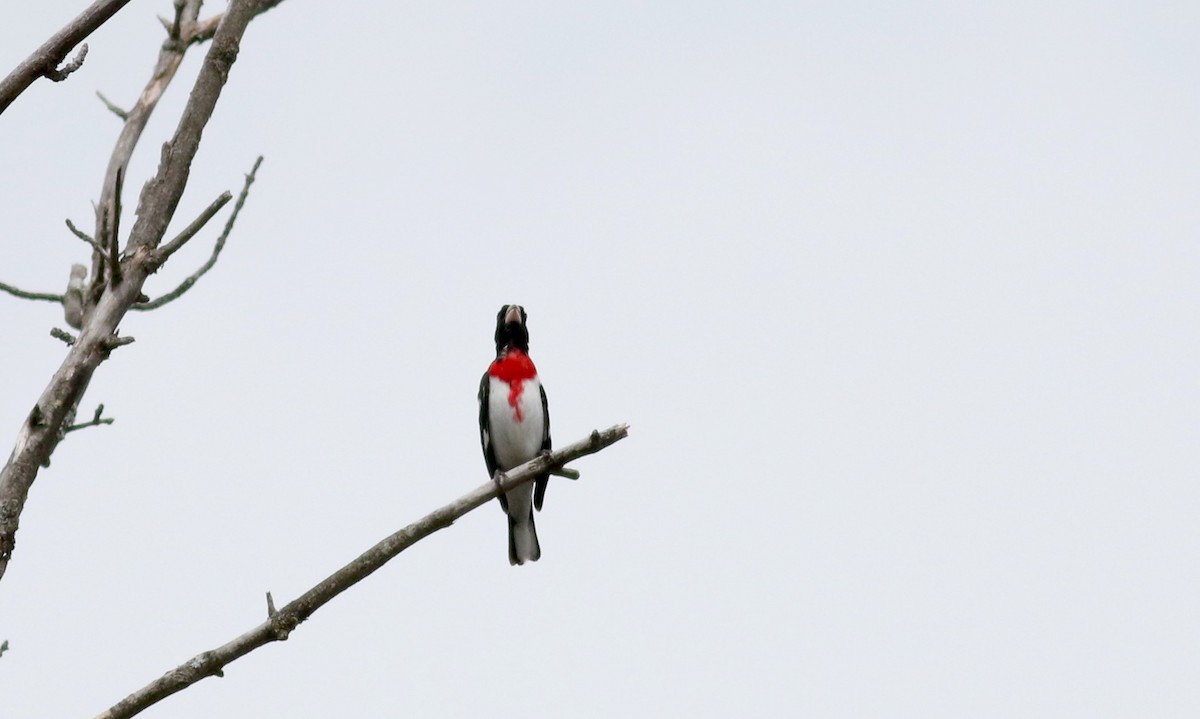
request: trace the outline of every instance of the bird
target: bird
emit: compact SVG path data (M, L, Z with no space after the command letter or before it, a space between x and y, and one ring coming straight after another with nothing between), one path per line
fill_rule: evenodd
M539 379L536 367L530 358L526 310L520 305L504 304L497 315L495 334L496 356L481 379L478 396L481 445L488 472L494 481L498 481L500 472L509 470L551 450L550 422L546 392ZM548 474L537 477L534 481L499 494L498 499L508 519L508 548L510 565L518 565L539 560L541 553L533 516L533 509L541 510L549 478Z

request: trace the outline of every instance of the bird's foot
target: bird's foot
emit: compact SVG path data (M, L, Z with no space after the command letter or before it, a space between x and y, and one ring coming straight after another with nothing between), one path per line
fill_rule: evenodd
M502 470L496 470L491 479L502 494L504 490L503 485L503 480L507 477Z

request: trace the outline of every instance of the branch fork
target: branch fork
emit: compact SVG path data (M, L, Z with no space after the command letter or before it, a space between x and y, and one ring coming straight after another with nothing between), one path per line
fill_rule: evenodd
M163 46L150 80L137 103L129 112L106 171L97 213L96 233L92 242L91 286L77 286L74 268L67 295L57 296L66 311L68 322L79 321L80 333L36 403L39 417L20 428L12 452L0 470L0 579L5 574L15 543L15 537L30 488L59 442L96 369L114 349L134 341L116 334L118 326L129 310L145 298L142 287L150 273L148 258L160 244L182 196L203 133L223 89L246 27L255 16L277 3L260 0L232 0L211 37L212 41L178 124L158 168L141 193L126 248L126 260L121 263L119 241L120 195L127 163L154 107L182 61L183 50ZM199 28L196 22L201 0L185 0L181 30L191 43ZM0 112L28 83L12 91L11 76L0 82ZM109 17L129 0L98 0L89 11L106 10ZM49 300L55 296L31 294L0 284L0 289L30 299ZM88 26L87 33L103 22L103 18ZM79 42L78 38L66 45L64 52Z

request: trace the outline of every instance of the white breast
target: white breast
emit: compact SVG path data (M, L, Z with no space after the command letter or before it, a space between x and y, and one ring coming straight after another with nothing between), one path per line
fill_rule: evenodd
M507 470L531 459L540 453L544 431L545 419L540 394L540 382L536 378L524 381L523 390L515 405L510 403L510 387L508 383L495 377L490 377L488 409L490 428L490 438L494 454L500 469Z

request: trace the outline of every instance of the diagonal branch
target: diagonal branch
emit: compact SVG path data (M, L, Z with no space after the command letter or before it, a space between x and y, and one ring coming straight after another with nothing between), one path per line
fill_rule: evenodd
M106 208L111 207L126 168L152 113L174 77L189 46L196 42L193 38L197 29L195 18L199 11L201 0L183 0L181 37L168 36L162 45L152 75L133 106L123 113L124 123L118 137L104 175L96 217L96 237L104 236L105 228L103 215ZM92 260L92 285L89 298L97 298L105 283L105 256L103 252L94 252ZM204 39L211 39L214 35L210 34Z
M75 236L89 245L97 252L104 256L104 249L102 245L85 232L77 227L68 217L64 222L68 228Z
M374 572L413 544L439 530L448 527L457 519L497 497L500 491L507 491L567 462L599 451L628 436L628 424L619 424L602 431L593 431L590 436L547 455L540 456L502 475L500 482L489 482L387 537L288 604L274 611L274 603L268 594L268 620L215 649L197 655L98 715L96 719L125 719L209 676L222 676L226 665L268 643L286 640L293 630L325 604Z
M226 190L198 215L199 216L174 238L160 247L156 256L159 263L164 262L204 227L212 218L233 196Z
M95 91L97 96L108 109L123 121L128 120L128 112L116 105L103 94L99 91Z
M250 187L256 179L256 173L264 159L260 155L256 160L251 170L245 177L244 185L235 203L233 210L215 244L209 259L198 269L173 290L167 294L146 302L134 305L132 309L142 311L152 310L163 306L178 298L187 291L205 274L214 267L221 253L247 198Z
M58 81L78 68L87 52L82 49L76 59L60 70L57 66L65 60L69 52L129 2L131 0L98 0L47 41L0 82L0 114L4 111L14 100L40 77L49 77Z

